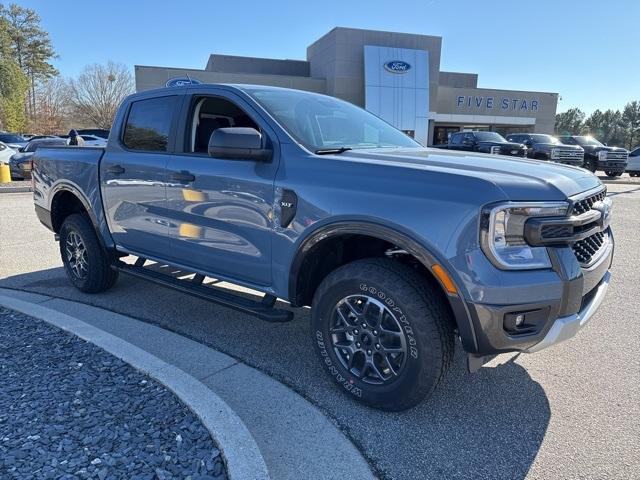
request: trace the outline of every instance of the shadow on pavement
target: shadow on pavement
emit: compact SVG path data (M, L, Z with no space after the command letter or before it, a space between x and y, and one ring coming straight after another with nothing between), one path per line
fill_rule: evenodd
M464 356L459 345L452 367L432 398L412 410L396 413L381 412L362 406L344 394L330 381L311 351L308 310L297 309L294 321L283 324L271 324L175 291L123 275L113 289L100 295L85 295L69 286L62 267L17 275L0 280L0 287L24 290L90 304L156 324L227 353L285 383L317 406L336 422L361 450L381 477L398 479L465 478L501 478L520 479L526 476L541 446L551 415L547 397L543 389L516 360L483 368L475 374L467 374Z

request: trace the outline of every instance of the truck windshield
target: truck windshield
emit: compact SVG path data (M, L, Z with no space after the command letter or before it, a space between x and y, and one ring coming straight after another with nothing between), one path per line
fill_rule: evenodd
M507 141L499 133L493 132L478 131L474 133L477 140L483 142L481 141L497 142L504 143Z
M559 144L561 143L557 138L552 136L553 135L539 134L533 134L535 135L531 135L531 139L536 143L540 143Z
M293 137L311 151L336 150L395 147L418 148L422 146L403 133L372 114L347 102L329 96L293 90L276 90L258 88L252 89L244 89L250 95Z
M590 136L578 136L574 137L577 143L582 146L586 145L599 146L604 146L603 144L594 138Z

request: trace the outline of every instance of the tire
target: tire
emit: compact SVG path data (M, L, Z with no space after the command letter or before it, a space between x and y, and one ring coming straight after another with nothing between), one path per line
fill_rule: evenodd
M358 400L375 408L392 411L400 411L413 407L430 396L444 375L452 360L454 348L453 321L441 295L426 280L413 269L394 260L373 258L355 261L336 269L323 280L315 293L312 304L312 332L313 343L324 367L334 381ZM386 309L379 322L381 306ZM375 365L377 369L364 365L368 362ZM394 352L389 350L402 350L404 344L403 353ZM359 312L360 316L354 319L354 312ZM366 307L367 316L361 315Z
M104 291L112 287L117 280L119 272L111 267L112 257L100 244L92 224L86 215L74 214L66 218L60 230L60 252L67 277L73 286L86 293L96 293Z
M597 165L594 159L585 159L584 162L584 167L593 173L595 173L597 170Z
M613 178L617 177L619 174L618 172L609 170L606 170L605 173L608 177Z

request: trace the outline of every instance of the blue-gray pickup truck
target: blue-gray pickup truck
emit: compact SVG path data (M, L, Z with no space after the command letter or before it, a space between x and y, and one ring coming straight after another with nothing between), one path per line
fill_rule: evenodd
M117 113L106 148L59 147L37 150L33 164L35 209L41 222L56 234L68 280L83 292L98 293L112 287L121 271L275 322L290 320L296 307L311 307L310 340L326 372L350 396L381 409L400 410L412 407L431 394L450 364L456 342L467 352L469 370L475 371L494 355L506 352L535 352L572 337L594 316L608 288L614 243L610 225L611 203L601 182L585 169L534 160L425 148L375 116L347 102L317 94L273 87L238 85L189 85L134 94L125 100ZM260 292L252 297L211 285L211 277ZM180 270L179 278L162 272Z

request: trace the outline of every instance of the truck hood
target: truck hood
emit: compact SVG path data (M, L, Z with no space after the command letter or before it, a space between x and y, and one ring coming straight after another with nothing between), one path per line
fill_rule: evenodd
M569 197L602 185L598 178L588 171L582 168L548 162L513 157L483 154L461 151L452 151L429 148L406 149L402 148L381 148L383 149L350 150L338 156L339 158L405 168L414 171L438 172L451 175L464 176L480 179L490 183L503 192L507 199L517 201L563 200Z
M582 147L584 150L592 153L596 153L601 151L620 152L627 152L627 150L619 147L603 146L586 145Z
M538 143L534 145L534 147L547 149L549 150L553 148L557 148L566 151L572 151L577 150L582 151L583 149L582 147L575 145L558 144L550 143Z

